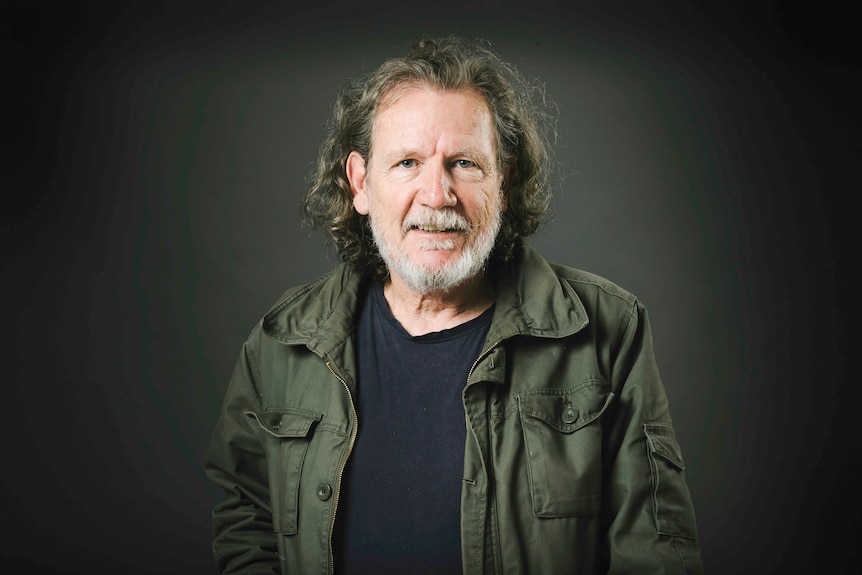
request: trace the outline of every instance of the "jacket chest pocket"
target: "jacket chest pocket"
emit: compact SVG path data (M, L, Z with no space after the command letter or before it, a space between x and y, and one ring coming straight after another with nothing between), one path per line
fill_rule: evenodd
M599 512L602 495L602 430L599 419L614 397L603 381L591 380L569 390L536 389L516 394L526 450L528 478L534 512L537 517L551 518L593 514Z
M268 476L274 531L286 534L295 534L297 530L297 519L300 479L313 425L322 419L323 414L299 409L287 409L275 411L268 411L262 414L249 411L246 415L257 422L265 433L264 446L268 463Z

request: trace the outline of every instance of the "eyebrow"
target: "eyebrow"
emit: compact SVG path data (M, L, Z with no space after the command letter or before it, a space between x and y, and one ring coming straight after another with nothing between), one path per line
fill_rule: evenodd
M378 157L382 158L387 164L401 159L414 157L422 154L415 150L407 148L402 148L391 153L379 154ZM479 160L489 159L492 163L495 157L486 158L483 153L473 148L465 148L454 153L448 156L449 159L466 158L475 162Z

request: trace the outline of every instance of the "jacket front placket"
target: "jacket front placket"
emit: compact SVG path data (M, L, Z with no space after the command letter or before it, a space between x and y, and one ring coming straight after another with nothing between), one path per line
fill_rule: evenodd
M495 478L489 438L489 419L491 415L489 396L503 392L505 387L506 355L501 340L497 340L478 358L470 372L463 395L467 433L466 437L461 507L461 530L464 573L502 573L499 549L499 535L496 528L497 516L494 493Z

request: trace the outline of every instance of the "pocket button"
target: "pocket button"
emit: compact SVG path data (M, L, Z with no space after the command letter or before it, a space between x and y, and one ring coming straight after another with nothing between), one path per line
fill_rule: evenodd
M321 483L317 489L317 496L321 501L325 501L329 499L332 493L332 487L327 483Z

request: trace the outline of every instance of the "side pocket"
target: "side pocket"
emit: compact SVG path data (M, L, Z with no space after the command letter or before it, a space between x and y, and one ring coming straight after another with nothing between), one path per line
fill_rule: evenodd
M569 390L536 389L516 394L526 450L528 480L535 516L548 518L595 514L600 510L602 495L602 429L598 419L615 396L602 381L592 380Z
M684 476L684 465L681 450L672 427L669 423L644 423L644 430L648 451L653 486L652 499L654 519L658 533L666 535L696 539L697 535L694 513L689 491Z
M314 424L322 418L323 414L294 408L286 408L277 410L268 410L262 414L250 411L245 412L246 416L256 421L265 432L265 447L268 464L268 477L273 518L273 531L289 535L297 533L297 521L299 488L302 469L310 438L310 432Z

